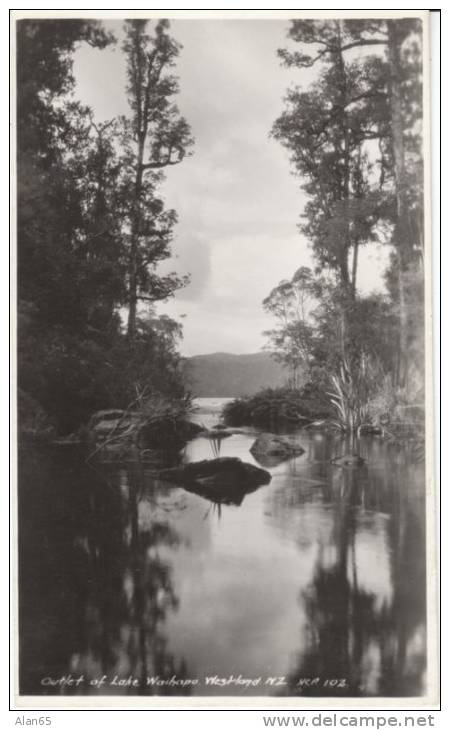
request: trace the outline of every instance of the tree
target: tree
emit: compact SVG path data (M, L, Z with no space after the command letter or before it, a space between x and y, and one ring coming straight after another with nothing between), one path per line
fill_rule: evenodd
M295 389L299 384L299 372L302 368L304 374L308 374L311 362L313 339L313 332L311 324L311 310L316 293L311 270L306 267L301 267L294 275L290 281L284 280L273 289L269 295L263 302L264 310L274 316L277 322L277 327L264 333L270 340L269 348L273 351L274 358L285 365L291 372L291 384Z
M70 152L82 144L85 132L80 121L85 112L80 105L67 102L75 82L72 73L72 52L83 41L102 49L113 40L96 21L72 20L38 20L26 19L17 22L17 118L18 236L18 288L19 300L33 303L37 313L49 322L70 315L75 322L79 318L73 311L77 298L76 287L63 285L64 271L70 267L75 244L73 232L80 227L80 202L83 188L75 183L66 166Z
M72 55L76 47L83 42L97 48L103 48L114 41L112 34L106 32L99 21L78 19L25 19L17 21L17 126L18 158L28 152L43 166L51 164L56 153L56 143L58 135L64 125L64 112L54 103L71 92L74 86L74 79L72 71Z
M74 79L72 72L73 51L84 41L103 49L112 39L97 22L26 20L18 23L18 214L19 384L27 404L36 401L63 432L71 432L100 407L126 407L135 395L135 384L144 384L169 396L182 390L176 347L180 333L178 324L151 311L145 322L135 317L132 348L122 332L121 309L130 303L130 254L135 242L136 298L142 295L154 301L165 298L183 281L175 275L157 276L156 265L170 255L171 232L176 217L174 211L166 211L157 190L163 174L155 165L166 161L164 145L180 121L169 98L176 85L158 64L167 44L164 21L157 34L159 40L153 68L161 77L147 88L147 152L152 152L142 164L155 164L154 170L141 170L141 193L136 199L137 149L132 120L114 119L99 124L90 109L73 100Z
M296 88L287 93L287 108L275 123L271 134L290 150L294 170L302 179L302 186L309 198L304 213L305 222L300 230L310 238L320 267L329 267L338 274L342 287L352 299L356 295L359 246L376 238L376 227L380 218L386 211L386 201L381 189L385 171L385 158L374 161L370 154L370 141L387 137L387 97L383 87L382 65L376 57L366 60L361 69L361 62L345 60L345 52L356 46L356 41L344 21L294 21L289 35L299 43L316 46L320 49L315 57L296 52L281 51L280 55L287 65L302 68L314 65L320 58L323 68L313 89L303 92ZM360 38L358 42L368 44L369 40Z
M300 20L292 22L288 37L300 45L301 50L279 52L285 64L302 69L319 65L319 76L312 89L302 93L298 88L288 91L286 109L276 122L272 132L290 151L294 170L302 179L302 187L308 196L301 230L310 239L319 269L327 268L336 275L340 290L340 341L348 340L349 314L357 295L358 252L362 244L377 240L394 245L390 292L398 306L399 364L396 369L399 384L405 383L409 348L412 341L410 308L417 297L421 299L420 286L412 285L411 265L423 239L422 194L420 159L420 134L416 127L421 116L420 93L420 29L416 21L407 19L383 20Z
M131 120L124 120L123 142L126 154L125 161L125 192L131 196L128 214L129 222L128 278L128 335L131 340L136 336L137 306L140 300L153 302L167 298L186 281L173 274L163 277L158 276L155 270L156 264L170 254L169 246L176 217L174 211L165 211L162 200L157 196L157 190L162 180L162 169L178 164L183 160L193 142L187 122L180 114L172 99L178 91L178 83L175 77L168 72L174 65L181 46L168 34L169 22L162 19L155 24L153 36L147 33L147 20L130 20L125 23L126 39L123 47L127 60L128 85L127 92L132 115Z
M329 393L332 382L336 388L336 378L346 373L345 380L352 383L352 408L358 406L358 413L362 414L378 387L382 387L387 374L393 371L395 364L392 342L395 337L395 319L387 297L380 294L365 296L358 295L351 301L331 277L315 277L307 267L300 267L291 281L283 280L263 302L264 309L276 318L278 327L264 333L271 339L269 347L274 357L290 369L293 387L300 386L300 375L309 383ZM341 326L342 313L344 313L346 326L344 331ZM350 423L359 423L360 418L355 416ZM350 406L347 412L352 415Z
M411 68L415 71L415 83L411 84L411 74L406 74L407 67L402 49L407 34L418 30L416 23L408 22L401 24L397 21L387 20L389 74L389 92L391 115L392 152L395 180L396 213L394 237L396 255L393 262L397 275L397 292L399 315L399 346L400 354L397 371L397 380L400 386L406 387L408 383L408 374L410 367L408 353L411 337L411 325L417 330L417 322L412 323L408 312L415 299L423 300L423 284L419 283L418 278L410 275L417 266L417 254L422 255L423 243L423 206L421 202L423 195L422 172L417 162L407 171L407 126L415 123L422 109L417 57L417 52L409 59ZM409 87L406 99L410 110L405 109L405 101L402 105L403 91L409 80ZM416 313L423 329L424 321L416 308ZM408 189L413 190L413 195L408 194ZM412 282L415 278L413 287L407 285ZM411 287L413 294L411 301Z

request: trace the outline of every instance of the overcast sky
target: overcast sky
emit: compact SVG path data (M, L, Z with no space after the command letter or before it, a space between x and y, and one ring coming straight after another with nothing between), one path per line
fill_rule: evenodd
M220 351L247 353L258 351L265 343L262 331L273 325L262 309L261 302L282 278L289 278L298 267L312 263L307 241L300 236L296 227L305 201L298 179L292 176L286 151L268 135L271 127L283 108L283 97L289 85L313 83L314 73L288 70L280 66L275 50L285 44L288 22L283 20L237 20L233 21L171 20L171 32L183 45L176 70L180 80L179 108L190 124L196 141L193 156L168 170L163 191L167 206L176 209L179 217L169 270L191 274L191 284L166 304L160 304L157 309L178 319L183 315L184 338L181 347L182 354L189 355ZM125 91L125 65L121 47L121 21L104 23L120 38L116 48L100 51L84 46L76 52L74 65L78 98L92 107L98 120L128 113ZM374 246L362 253L359 284L365 292L380 287L386 253Z

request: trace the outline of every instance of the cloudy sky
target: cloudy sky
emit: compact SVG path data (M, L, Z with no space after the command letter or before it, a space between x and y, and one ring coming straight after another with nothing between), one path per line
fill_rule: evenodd
M285 44L288 22L283 20L172 20L171 33L183 46L176 69L180 80L179 108L189 122L196 141L193 156L168 170L163 192L167 206L176 208L179 218L169 269L191 274L191 284L168 303L159 305L158 311L183 320L184 336L181 351L186 355L223 351L241 353L257 352L264 344L263 331L271 326L271 320L262 310L261 302L281 279L290 277L299 266L312 264L307 242L299 235L297 225L305 199L299 187L300 181L291 175L287 152L269 136L270 127L283 109L283 97L289 85L314 83L314 73L288 70L280 66L275 50ZM121 48L121 21L108 21L106 25L120 38L115 49L100 51L85 46L75 53L75 72L78 98L92 107L98 120L128 113L125 91L125 66ZM361 255L360 286L365 292L381 286L380 276L386 254L374 245Z

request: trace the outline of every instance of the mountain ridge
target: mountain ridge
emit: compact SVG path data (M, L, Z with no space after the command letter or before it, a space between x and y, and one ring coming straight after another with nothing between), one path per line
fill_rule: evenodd
M267 352L262 352L240 354L224 352L218 352L195 355L185 359L184 369L188 387L194 397L239 397L253 394L265 387L277 387L285 384L287 377L286 370Z

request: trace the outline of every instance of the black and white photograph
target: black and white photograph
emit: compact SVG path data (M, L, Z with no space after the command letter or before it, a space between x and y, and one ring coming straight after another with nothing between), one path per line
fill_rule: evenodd
M15 695L17 703L93 708L128 701L140 707L267 703L298 707L320 703L395 702L415 708L438 701L436 531L433 443L430 182L429 11L189 12L185 11L60 11L12 11L13 141L17 482L13 505L15 548Z

